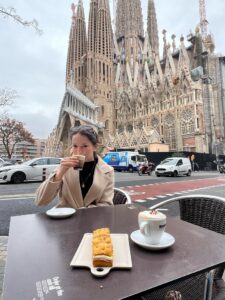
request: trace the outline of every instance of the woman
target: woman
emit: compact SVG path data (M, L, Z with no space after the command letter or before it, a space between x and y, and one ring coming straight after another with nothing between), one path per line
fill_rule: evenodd
M114 172L113 168L105 163L95 152L98 144L98 138L97 134L91 126L86 125L82 125L78 127L71 128L70 133L72 143L71 156L63 158L59 166L53 174L51 174L47 180L41 184L37 191L36 202L37 205L45 205L52 201L57 194L59 194L60 202L57 207L71 207L75 208L97 206L113 205L114 187ZM79 159L74 155L81 155L85 156L85 162L82 170L78 171L79 163Z

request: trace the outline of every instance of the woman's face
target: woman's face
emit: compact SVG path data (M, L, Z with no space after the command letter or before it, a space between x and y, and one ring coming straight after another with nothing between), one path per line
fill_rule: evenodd
M92 144L90 140L85 136L78 133L72 136L72 153L76 155L78 154L83 155L85 156L85 160L87 161L91 161L94 160L94 151L96 150L96 146Z

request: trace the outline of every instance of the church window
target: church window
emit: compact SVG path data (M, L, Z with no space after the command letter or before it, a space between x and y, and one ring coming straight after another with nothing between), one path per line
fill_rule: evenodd
M194 132L194 121L193 114L191 109L185 109L181 114L181 130L182 134L189 134Z
M103 63L103 81L105 81L105 63Z
M99 60L99 81L101 81L101 62Z

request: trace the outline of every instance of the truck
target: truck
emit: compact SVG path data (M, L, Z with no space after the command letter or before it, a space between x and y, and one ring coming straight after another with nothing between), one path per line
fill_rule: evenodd
M106 163L114 168L114 170L119 171L126 171L130 172L137 171L137 169L139 165L147 162L147 158L146 156L135 151L120 151L118 152L107 152L104 157L103 159Z

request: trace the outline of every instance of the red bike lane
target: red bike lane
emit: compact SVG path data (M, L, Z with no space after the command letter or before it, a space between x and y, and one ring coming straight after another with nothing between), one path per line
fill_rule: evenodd
M146 199L151 200L151 198L167 196L167 195L171 196L176 193L189 192L193 190L197 191L196 190L204 188L218 186L225 186L225 178L217 177L219 178L212 178L192 180L176 182L157 183L144 185L126 186L121 189L123 189L128 192L131 197L132 201Z

